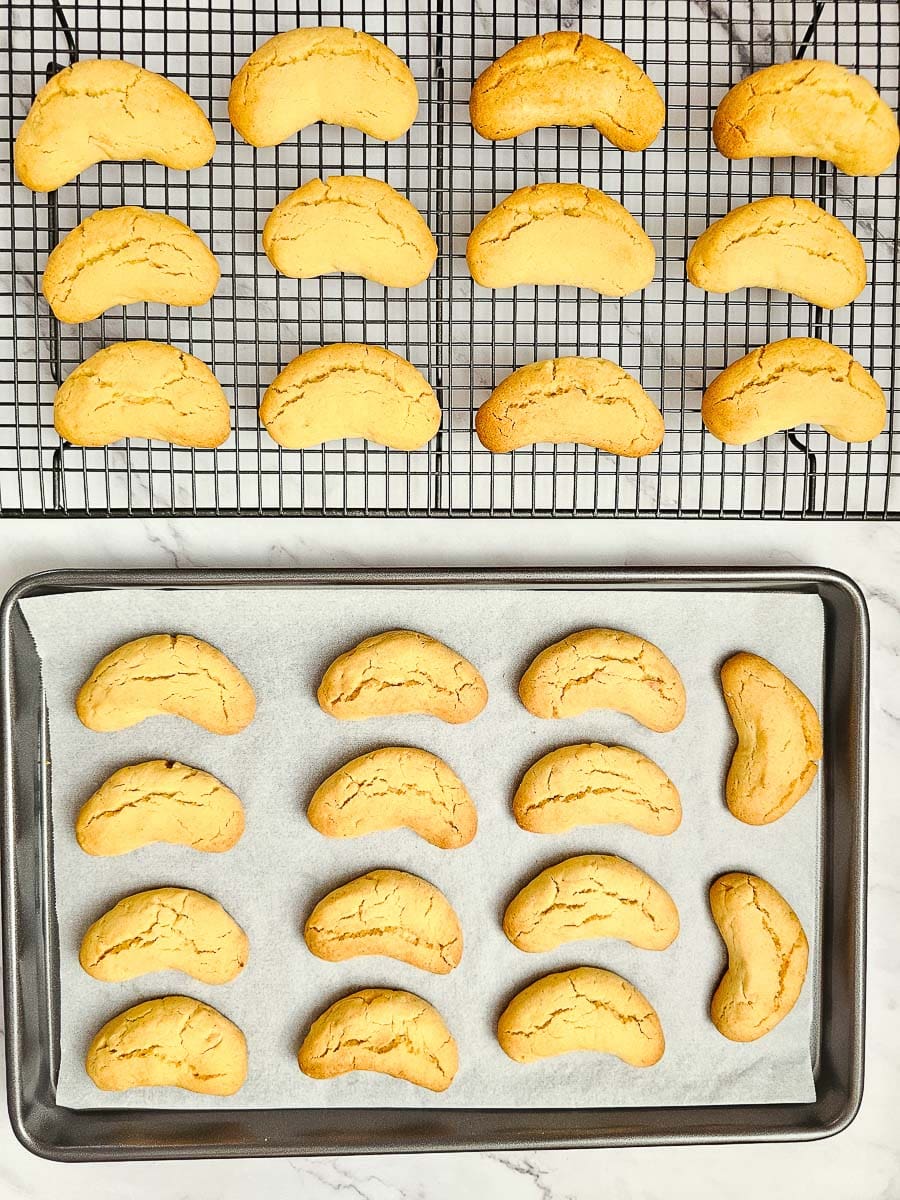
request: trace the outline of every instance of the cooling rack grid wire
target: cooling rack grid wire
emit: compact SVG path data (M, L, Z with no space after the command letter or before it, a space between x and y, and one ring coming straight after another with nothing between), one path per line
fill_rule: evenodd
M831 166L798 159L727 161L711 145L714 107L730 85L749 71L798 54L828 58L866 74L896 111L900 73L900 9L896 4L775 2L717 4L671 0L463 4L338 2L289 8L272 0L8 0L0 228L4 264L0 345L0 512L4 515L214 514L900 517L900 378L896 353L898 168L874 180L843 176ZM185 174L148 163L100 163L51 196L34 195L9 178L13 137L39 86L75 58L124 57L167 75L186 88L212 118L219 146L210 166ZM333 126L315 125L276 149L254 150L240 139L227 120L228 85L247 55L267 37L294 24L343 23L385 39L409 64L420 87L420 116L407 137L388 145ZM625 49L665 91L668 113L664 132L644 155L622 153L590 129L542 129L509 142L487 143L473 133L467 112L471 81L515 40L556 27L581 28ZM640 294L613 301L568 288L489 292L474 285L465 266L465 241L474 223L514 187L557 179L602 187L637 216L657 245L657 278ZM443 406L443 429L427 449L405 454L354 441L299 452L281 450L258 425L258 399L277 371L300 351L340 339L387 345L427 373ZM55 386L93 350L125 338L172 341L210 364L231 400L235 430L218 451L179 449L135 439L104 450L61 445L52 427ZM169 210L208 239L222 266L222 283L210 304L194 311L135 304L78 327L56 323L39 293L43 266L56 240L97 208L122 204ZM816 428L775 435L748 448L725 447L702 429L699 409L704 382L750 348L791 335L825 337L853 353L884 387L891 408L887 430L870 445L844 446ZM384 177L423 212L439 243L438 267L426 283L406 293L347 276L297 281L277 276L261 251L260 229L273 204L309 177L342 173ZM685 282L684 261L695 236L733 206L773 192L812 198L847 222L864 244L870 283L853 306L827 313L788 295L757 290L707 296ZM495 384L517 365L556 354L604 355L636 374L664 411L667 431L663 449L643 460L624 460L582 447L546 445L493 457L474 436L473 415Z

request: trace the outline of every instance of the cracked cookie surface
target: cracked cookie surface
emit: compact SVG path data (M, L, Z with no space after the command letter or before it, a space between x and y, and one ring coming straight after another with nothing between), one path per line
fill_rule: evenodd
M539 653L524 674L519 685L519 696L525 707L535 716L551 719L576 716L594 708L608 708L628 714L648 728L658 732L670 731L679 725L685 713L686 701L684 687L678 671L662 651L647 640L620 630L593 628L573 633Z
M822 729L816 710L804 693L774 665L757 655L741 652L728 659L721 668L721 679L724 698L738 738L738 745L731 762L726 781L726 801L733 815L746 823L756 825L771 823L784 815L806 794L814 781L823 751Z
M145 341L119 342L96 352L72 371L56 393L54 404L54 426L61 437L77 446L107 446L127 437L155 439L181 446L214 448L227 440L231 430L230 407L219 382L205 363L172 345Z
M374 138L392 142L406 133L417 115L418 97L416 83L408 67L386 44L363 32L344 27L305 27L282 32L259 46L241 68L231 86L228 105L230 121L245 140L255 146L275 146L316 121L355 128Z
M396 959L433 973L447 974L459 964L463 947L462 932L457 915L442 891L422 878L404 871L383 869L371 871L333 890L316 905L305 922L304 935L308 948L319 958L334 962L365 955L381 955Z
M400 827L408 828L440 849L455 849L471 843L477 828L477 811L463 783L443 760L422 749L392 746L375 750L349 762L337 770L317 788L308 806L307 818L317 831L328 837L353 837Z
M492 140L512 138L535 128L558 125L578 127L592 125L619 149L635 151L647 148L656 139L665 119L665 105L655 85L636 63L621 51L588 34L571 30L557 30L527 38L510 49L481 74L473 86L470 101L470 114L474 128L482 137Z
M186 718L214 733L236 734L249 725L255 713L256 701L251 685L225 655L210 644L186 634L158 634L139 638L122 645L100 660L76 697L76 714L87 728L101 732L117 731L134 725L153 715L171 714Z
M572 183L543 183L522 188L505 198L475 226L468 240L466 255L469 269L475 281L486 288L508 288L521 284L544 285L568 285L611 296L622 296L645 288L653 279L655 268L655 249L649 237L630 213L616 201L599 190Z
M884 429L887 411L886 396L874 378L847 351L817 338L789 338L763 346L729 365L707 386L702 403L702 419L712 434L726 444L743 445L802 424L820 424L831 436L842 442L867 442L877 437Z
M211 774L173 760L149 760L122 767L108 778L83 805L76 820L76 838L83 851L96 856L113 856L126 853L155 842L184 845L203 852L223 852L232 848L243 834L245 823L243 806L235 794Z
M491 452L502 453L537 443L576 443L589 445L620 456L638 457L651 453L661 444L665 431L663 415L635 378L616 364L604 359L572 356L525 364L502 381L480 408L474 421L479 439Z
M424 219L411 202L386 183L376 178L346 175L312 179L281 201L267 218L263 232L263 247L274 268L289 277L306 278L341 272L362 276L387 287L410 288L422 283L430 273L437 258L437 245Z
M42 283L43 294L57 318L64 323L79 323L94 319L113 306L143 302L155 302L176 306L195 306L205 304L215 292L220 276L219 264L206 244L185 224L171 215L131 206L96 211L63 238L49 255Z
M481 712L488 700L487 687L481 675L473 665L454 650L430 636L410 630L391 630L368 638L337 658L326 670L317 693L318 701L323 711L337 718L350 720L408 714L427 714L451 724L469 722Z
M758 156L796 156L822 159L834 163L844 174L877 176L888 168L896 156L900 139L896 117L868 80L826 60L803 59L777 64L755 72L732 87L717 107L713 125L713 138L718 149L726 158L741 159Z
M520 827L534 833L558 834L580 825L626 824L646 834L670 835L681 823L682 809L678 791L664 771L644 755L625 747L585 743L561 747L543 756L527 770L513 797L513 814Z
M169 995L140 1003L115 1016L102 1027L92 1041L86 1055L86 1070L93 1083L102 1090L119 1091L137 1087L171 1086L207 1095L232 1095L242 1087L247 1075L247 1049L241 1030L214 1008L190 997Z
M164 77L129 62L115 59L79 60L52 77L38 93L18 133L15 146L15 171L25 186L40 192L50 192L73 180L85 168L105 160L131 161L149 159L172 169L187 170L205 165L212 157L217 142L207 117L186 92Z
M406 360L383 347L354 343L340 343L314 349L295 358L276 378L265 392L260 408L260 418L272 438L281 445L295 450L345 438L361 438L399 450L420 449L436 435L441 421L441 410L432 387L422 373Z
M713 996L710 1012L715 1027L728 1039L740 1042L754 1041L768 1033L792 1010L802 990L808 965L808 943L799 918L777 890L758 876L735 871L720 877L711 886L709 896L712 915L728 951L728 967Z
M516 995L499 1018L497 1035L500 1046L509 1057L521 1063L575 1051L591 1051L612 1054L633 1067L649 1067L659 1061L665 1050L664 1034L656 1011L634 985L612 972L593 967L580 967L541 978Z
M828 310L847 305L857 298L866 285L866 264L863 249L856 237L841 220L808 200L786 196L770 196L736 208L709 226L693 245L687 259L687 277L693 285L713 293L727 293L741 288L760 287L794 294Z
M447 1090L458 1070L458 1053L455 1041L437 1010L425 1000L407 991L373 988L352 993L333 1004L314 1021L301 1046L298 1057L300 1069L314 1079L327 1079L358 1070L379 1072L437 1092Z
M206 984L223 984L235 978L243 970L249 955L249 943L245 932L217 901L202 893L187 888L161 887L133 894L122 899L89 927L82 940L79 959L84 970L96 980L119 982L157 971L178 970Z

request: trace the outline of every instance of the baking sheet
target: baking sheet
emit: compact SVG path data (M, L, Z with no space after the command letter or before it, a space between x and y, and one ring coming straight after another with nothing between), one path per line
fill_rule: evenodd
M821 709L823 609L817 596L520 590L297 589L97 592L34 598L21 604L41 657L50 724L56 894L60 936L61 1058L56 1100L71 1107L560 1107L809 1102L815 1099L811 1056L818 936L819 786L779 823L756 829L735 821L723 805L721 784L735 742L718 686L717 666L737 648L759 652L783 668ZM73 695L97 659L125 640L161 630L195 633L222 648L252 680L260 703L254 725L235 738L218 737L177 718L157 718L116 734L92 734L74 717ZM656 954L611 941L575 943L544 955L524 955L507 942L499 924L505 904L536 871L575 853L620 853L648 871L670 891L681 912L682 933L670 949ZM747 1046L726 1042L708 1021L708 1001L726 959L705 900L709 882L723 871L745 868L763 876L784 893L804 923L813 952L810 976L794 1012L766 1038ZM94 1089L82 1066L92 1033L109 1017L145 997L183 991L216 1006L245 1030L251 1055L248 1082L236 1097L210 1099L169 1088L109 1094ZM688 694L688 715L675 733L656 735L622 715L598 712L558 723L532 718L518 702L515 683L537 649L578 627L605 624L632 630L660 644L681 670ZM105 777L124 763L152 757L175 757L218 775L244 799L248 830L234 851L205 856L181 847L151 846L118 859L92 859L78 849L72 826L80 804ZM342 842L322 838L304 820L305 802L322 779L347 759L382 744L417 744L444 757L466 782L479 809L479 835L463 850L442 852L403 830ZM609 967L633 981L657 1008L667 1037L666 1055L656 1067L639 1072L607 1056L575 1054L523 1067L506 1058L493 1037L496 1018L514 992L542 974L581 964ZM188 885L216 896L248 931L251 961L236 982L213 988L172 971L113 985L93 980L81 970L76 956L85 927L124 894L158 885ZM672 837L654 838L620 826L578 830L556 837L526 834L512 820L509 800L521 774L537 757L558 745L589 739L630 745L658 761L680 788L685 820ZM424 717L340 723L320 713L314 689L328 661L360 638L396 625L420 628L448 642L478 664L490 687L490 704L476 722L454 728ZM413 870L442 888L459 914L466 938L463 962L451 975L439 978L385 958L323 963L306 951L301 926L312 905L333 886L373 867ZM460 1044L460 1072L449 1091L439 1096L380 1075L359 1073L327 1082L308 1080L296 1066L296 1051L309 1022L331 1001L358 987L404 987L435 1003Z

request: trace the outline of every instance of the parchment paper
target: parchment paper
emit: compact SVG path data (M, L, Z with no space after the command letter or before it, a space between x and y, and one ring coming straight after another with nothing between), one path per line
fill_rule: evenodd
M74 1107L611 1106L802 1102L814 1100L811 1047L818 950L819 784L783 820L757 829L737 822L723 804L723 779L735 742L718 683L719 664L738 648L760 653L782 668L821 709L823 610L817 597L729 594L291 588L265 590L97 592L35 598L22 603L42 661L49 708L56 899L60 938L61 1050L57 1102ZM153 718L130 730L104 735L83 729L73 711L74 696L97 659L127 639L159 631L192 633L220 647L243 669L258 694L258 717L240 736L219 737L178 718ZM585 851L619 853L644 868L670 891L680 910L682 934L666 952L648 952L609 939L575 943L543 955L523 954L507 941L499 924L506 903L540 868ZM810 974L795 1010L770 1034L754 1044L734 1045L719 1035L707 1017L710 997L726 958L707 905L710 880L732 868L758 872L787 897L805 926L812 950ZM249 1080L235 1098L203 1098L174 1088L110 1094L95 1089L84 1071L83 1056L93 1034L111 1016L142 999L176 991L216 1006L243 1029L249 1045ZM678 666L688 693L687 717L676 732L657 735L622 715L598 712L559 722L532 718L518 701L515 684L536 651L567 633L594 624L638 632L660 645ZM216 988L171 971L115 985L92 980L78 964L79 943L88 924L125 894L159 885L186 885L215 896L249 933L250 962L238 980ZM214 773L241 795L247 813L247 833L232 851L219 856L158 844L118 858L92 858L79 850L73 820L86 797L117 767L151 757L175 758ZM444 757L466 782L479 810L479 833L467 848L443 852L404 830L345 840L324 839L305 820L305 804L316 786L344 761L383 744L415 744ZM579 1053L524 1066L507 1059L494 1038L496 1018L516 991L544 973L584 964L613 969L638 985L658 1011L668 1046L658 1066L636 1071L610 1056ZM512 793L525 768L555 746L589 740L633 746L661 764L680 789L685 819L674 836L659 838L616 826L577 829L558 837L520 831L509 812ZM449 643L478 665L490 688L489 705L472 724L453 727L418 716L342 723L320 712L314 692L326 664L359 639L392 626L421 629ZM461 966L441 978L386 958L361 958L334 965L314 958L302 942L302 923L315 902L334 886L377 866L418 873L444 890L460 916L466 943ZM441 1096L377 1074L356 1073L331 1081L311 1081L298 1070L295 1053L311 1020L343 993L377 984L412 990L437 1006L459 1044L460 1072Z

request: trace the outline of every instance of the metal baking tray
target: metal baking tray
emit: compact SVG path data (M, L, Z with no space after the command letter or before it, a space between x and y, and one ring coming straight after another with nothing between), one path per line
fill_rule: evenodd
M727 569L587 569L306 570L62 571L32 575L13 585L0 611L0 751L2 755L2 835L3 933L9 1113L15 1135L34 1154L61 1161L590 1147L803 1140L826 1137L845 1129L857 1113L863 1089L868 712L868 614L858 585L840 573L816 568ZM25 598L62 592L138 588L191 589L361 587L498 588L806 593L820 596L825 614L823 717L824 726L821 929L813 1035L816 1100L809 1104L573 1109L341 1109L192 1110L188 1121L184 1110L72 1110L56 1103L55 1086L59 1061L59 959L54 897L48 729L40 662L18 603Z

